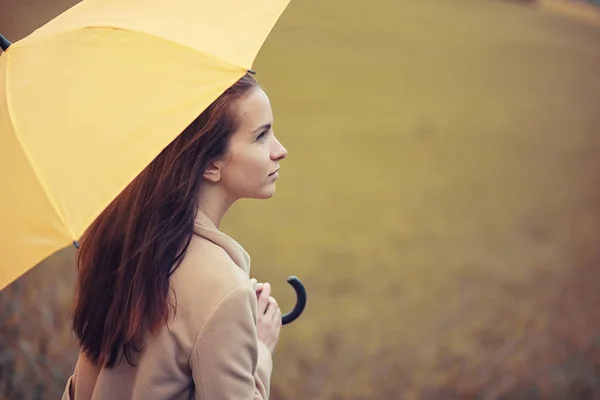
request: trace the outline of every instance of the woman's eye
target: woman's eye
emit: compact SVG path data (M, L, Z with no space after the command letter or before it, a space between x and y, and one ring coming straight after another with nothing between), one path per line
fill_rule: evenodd
M257 140L262 140L266 137L267 133L267 131L264 132L259 135L258 134Z

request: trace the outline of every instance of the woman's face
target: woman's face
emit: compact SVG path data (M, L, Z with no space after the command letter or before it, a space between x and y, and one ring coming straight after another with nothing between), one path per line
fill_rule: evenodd
M238 102L237 107L239 126L237 131L231 137L227 154L223 159L215 163L218 167L219 173L218 184L228 197L235 199L247 198L264 199L270 198L275 192L275 184L280 166L279 162L287 156L287 151L275 136L273 129L273 116L269 100L265 92L261 88L257 87L252 90Z

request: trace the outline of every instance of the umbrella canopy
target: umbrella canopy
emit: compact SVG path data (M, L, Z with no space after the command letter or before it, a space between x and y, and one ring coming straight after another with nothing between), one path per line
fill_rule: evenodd
M290 0L256 0L251 2L236 0L175 0L170 2L154 0L84 0L23 39L11 45L0 57L0 185L3 205L0 210L0 290L6 286L49 255L77 240L99 214L174 138L223 92L250 69L260 48Z

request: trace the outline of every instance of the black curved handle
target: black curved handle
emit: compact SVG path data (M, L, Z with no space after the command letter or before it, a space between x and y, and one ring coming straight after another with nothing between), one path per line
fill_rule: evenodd
M295 306L292 311L282 317L282 324L285 325L291 323L299 317L303 311L306 305L306 291L301 281L295 276L290 276L286 281L294 288L297 297L297 301Z
M5 51L10 47L11 43L11 42L6 39L5 37L0 34L0 48L4 51Z

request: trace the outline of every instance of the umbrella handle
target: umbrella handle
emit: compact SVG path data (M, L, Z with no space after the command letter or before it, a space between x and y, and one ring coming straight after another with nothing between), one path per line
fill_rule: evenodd
M4 51L5 51L11 46L11 42L6 39L5 37L0 34L0 48Z
M306 305L306 291L301 281L295 276L290 276L287 281L294 289L296 293L297 298L297 302L292 311L282 317L282 325L285 325L291 323L299 317L303 311Z

